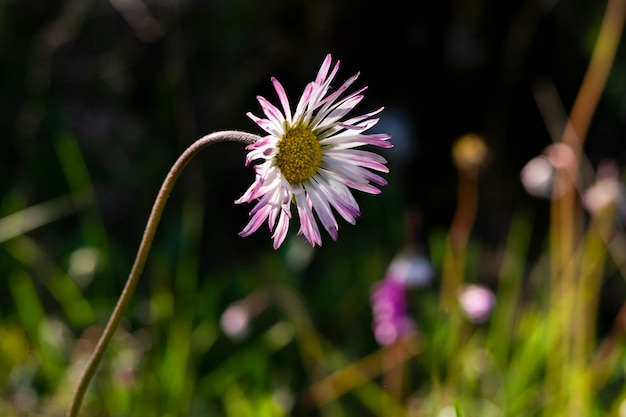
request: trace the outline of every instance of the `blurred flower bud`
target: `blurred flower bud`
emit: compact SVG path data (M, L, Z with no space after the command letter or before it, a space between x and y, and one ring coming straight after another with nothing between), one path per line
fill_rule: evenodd
M607 208L615 206L622 202L624 198L623 186L618 182L618 167L613 161L607 161L600 164L598 169L596 182L583 193L583 205L590 213L597 213Z
M228 307L221 316L220 325L225 334L232 339L236 340L240 340L244 338L249 334L250 328L250 314L247 308L240 303L235 303Z
M469 284L461 287L459 295L459 301L462 311L469 320L475 323L484 323L490 316L495 304L495 296L491 290L481 285Z
M571 147L565 144L561 143L556 143L548 146L544 151L544 153L547 157L550 163L557 169L571 169L575 168L576 161L576 157Z
M558 170L569 169L573 169L575 162L575 155L569 146L560 143L548 146L542 154L530 160L523 168L520 174L520 178L523 185L527 192L533 196L549 199L560 198L571 185L570 181L564 182L560 181L557 174Z
M596 213L619 203L623 200L623 190L621 184L615 179L604 179L598 181L588 189L585 192L583 196L583 205L590 213Z
M258 317L268 306L272 301L271 296L271 292L264 288L260 288L239 301L233 302L223 313L220 319L220 325L224 333L233 340L241 340L247 337L250 333L252 320Z
M521 181L524 187L529 194L536 197L551 198L555 173L555 169L550 163L547 157L540 155L530 160L523 168L520 175Z
M476 134L470 133L461 137L453 144L452 151L453 160L458 169L463 170L473 170L479 168L485 163L488 156L488 149L482 137Z

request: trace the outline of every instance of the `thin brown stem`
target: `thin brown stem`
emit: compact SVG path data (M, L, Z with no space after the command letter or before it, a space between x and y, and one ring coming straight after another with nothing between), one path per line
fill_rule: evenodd
M166 203L177 179L190 160L200 151L209 145L219 142L228 141L240 142L246 144L251 144L261 138L257 135L238 131L222 131L209 134L197 140L184 151L169 171L159 191L151 212L133 265L123 290L104 330L90 358L83 371L73 396L66 417L77 417L84 396L88 386L95 373L107 347L130 301L144 267L159 222Z
M555 197L551 210L551 229L550 244L552 277L551 290L551 311L549 322L551 337L546 366L548 395L552 400L548 415L556 415L562 412L574 410L579 406L569 394L572 378L570 363L572 359L571 343L573 339L572 327L577 324L571 322L572 313L575 307L573 296L577 282L577 262L575 262L575 248L580 242L582 227L582 212L577 195L578 173L585 140L594 114L611 70L623 28L626 6L626 0L608 0L600 29L588 67L572 108L562 136L562 142L571 149L573 156L568 164L557 169L558 181L567 187L563 196Z

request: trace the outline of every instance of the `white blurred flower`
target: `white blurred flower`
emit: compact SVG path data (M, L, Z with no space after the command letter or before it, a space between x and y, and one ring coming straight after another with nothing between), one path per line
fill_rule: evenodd
M430 261L416 250L408 250L402 252L395 256L390 264L386 273L385 279L391 280L399 282L408 287L422 287L427 285L431 282L434 275L434 271Z
M598 181L585 191L583 198L583 205L590 212L595 213L609 207L617 204L623 200L623 189L620 183L615 179L603 179Z
M485 286L473 284L468 284L461 287L459 298L461 308L466 317L471 321L475 323L483 323L489 318L495 305L495 297L492 291Z
M583 205L590 213L597 213L607 208L618 205L624 201L624 190L622 184L618 181L619 169L616 163L612 161L603 161L599 166L597 172L597 181L583 193Z
M561 181L557 174L559 170L571 170L575 169L576 158L571 148L565 144L557 143L546 147L542 154L530 160L523 168L520 174L520 178L524 187L529 194L538 197L549 199L560 198L571 185L571 181Z
M241 304L237 303L230 306L223 313L220 320L220 325L224 333L233 340L240 340L244 338L249 334L250 328L250 312Z

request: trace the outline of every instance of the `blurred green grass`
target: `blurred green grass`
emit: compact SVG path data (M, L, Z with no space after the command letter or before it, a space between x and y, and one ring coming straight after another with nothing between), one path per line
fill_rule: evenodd
M475 325L456 311L439 309L439 284L413 290L411 298L419 331L394 347L377 348L371 332L370 286L383 276L391 255L400 249L377 236L379 230L394 231L388 241L402 241L402 213L381 214L395 210L395 204L365 201L368 212L357 227L345 230L341 240L315 250L310 261L298 254L302 243L296 236L281 251L268 250L200 272L201 236L206 233L201 214L207 206L183 195L176 225L174 252L164 241L169 229L162 226L143 278L144 288L136 296L89 391L83 410L85 415L199 416L203 415L252 416L323 415L332 416L467 415L498 416L541 415L552 398L546 397L546 365L553 341L550 318L549 267L543 252L532 264L528 260L535 215L524 209L513 215L504 247L490 249L474 239L469 240L463 282L478 282L487 275L496 279L496 305L489 323ZM77 270L78 258L48 255L39 242L22 232L2 241L3 257L13 261L1 263L9 296L3 304L0 350L1 411L3 415L62 415L74 382L116 297L115 291L88 298L90 283L110 277L110 242L105 238L96 204L78 205L74 214L81 229L81 245L70 250L88 264ZM625 399L622 332L588 340L594 352L602 340L616 343L614 349L594 362L587 357L579 385L568 388L567 396L592 394L583 415L616 415ZM219 327L220 317L230 304L264 291L265 303L250 322L251 330L242 340L230 339ZM427 248L438 276L449 259L445 229L428 235ZM82 170L67 170L69 190L90 188ZM37 207L50 222L34 222L38 228L54 227L54 208ZM581 248L583 258L606 248L590 245ZM81 165L79 152L61 160ZM400 391L389 392L386 382L395 380ZM22 210L22 224L29 224L29 207ZM531 274L537 282L524 279Z

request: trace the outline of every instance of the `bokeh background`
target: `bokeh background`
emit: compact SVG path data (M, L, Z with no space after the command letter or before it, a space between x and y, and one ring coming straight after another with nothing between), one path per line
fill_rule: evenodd
M425 334L435 327L443 242L457 207L457 171L450 156L453 143L468 132L480 135L490 151L481 171L479 208L472 229L472 279L496 291L499 265L513 219L522 214L522 231L528 232L528 249L519 268L524 281L545 249L550 223L550 201L528 194L519 178L522 168L558 138L552 134L572 105L581 84L601 23L606 3L593 0L437 1L430 2L322 0L179 0L0 0L0 410L3 415L62 415L78 371L71 366L84 359L115 303L133 260L155 195L172 162L196 139L213 131L235 129L261 133L245 112L261 114L257 94L277 102L269 77L278 77L294 102L328 53L342 62L336 85L360 70L359 85L370 86L358 112L385 107L375 131L393 134L394 148L382 153L389 161L388 185L380 196L356 195L364 213L355 227L341 223L339 238L311 251L292 230L286 245L274 252L266 227L246 239L236 236L246 223L250 207L232 204L253 181L253 169L244 166L245 151L239 143L218 144L205 150L187 167L170 199L137 293L85 404L87 415L381 415L372 399L385 390L374 371L363 394L347 395L323 405L309 399L308 386L380 349L372 331L371 286L384 277L390 262L410 242L433 267L432 283L409 296L411 315ZM626 49L621 45L585 142L586 161L592 170L610 159L622 170L626 162ZM603 278L598 324L599 337L609 332L626 296L619 268L612 267ZM229 337L219 323L228 306L260 293L248 332ZM403 387L404 397L431 392L433 371L417 362L406 366L412 380ZM610 409L624 376L617 378L598 409ZM430 400L434 412L445 406Z

